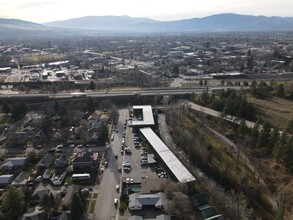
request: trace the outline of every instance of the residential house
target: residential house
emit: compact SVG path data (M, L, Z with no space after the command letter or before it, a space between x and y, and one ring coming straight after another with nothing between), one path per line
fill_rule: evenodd
M26 144L28 140L30 135L29 136L29 132L16 132L14 133L13 133L9 136L6 145L7 143L7 147L21 147L26 146Z
M129 210L140 210L144 208L142 207L153 207L159 209L163 209L165 206L165 197L164 193L150 194L145 194L135 193L129 195L129 204L128 206Z
M5 173L13 172L18 169L22 168L23 169L25 168L28 162L28 158L26 157L16 157L14 158L9 158L5 160L4 161L1 167L1 171Z
M48 168L50 166L54 159L54 156L52 154L48 153L47 154L43 156L37 164L37 166L36 164L37 169L42 170Z
M67 154L63 154L58 158L57 158L54 164L56 168L63 168L67 166L68 164L68 158Z
M46 169L42 176L43 180L47 180L51 178L53 175L54 174L52 170L50 169Z
M102 122L95 120L96 121L92 122L89 130L91 132L98 132L102 125Z
M100 121L104 123L108 123L108 122L110 118L109 114L105 113L103 113L100 118Z
M48 138L42 129L41 129L35 134L34 139L34 141L33 139L35 145L43 144L43 143L48 141Z
M0 178L0 188L4 188L8 185L12 183L13 179L13 175L1 175Z
M31 173L27 172L24 171L20 173L14 180L11 185L18 186L25 186L27 184L29 176L31 175L29 174Z
M46 194L47 194L51 192L51 189L49 188L45 189L36 189L32 195L30 201L33 203L40 203Z
M98 153L83 152L78 155L77 156L77 157L72 160L73 169L84 169L91 168L97 166L98 162Z

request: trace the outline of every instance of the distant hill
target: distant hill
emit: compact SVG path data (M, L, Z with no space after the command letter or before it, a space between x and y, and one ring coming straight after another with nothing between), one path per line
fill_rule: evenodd
M230 13L225 14L219 14L201 18L196 18L173 21L168 21L166 22L153 20L146 18L133 18L126 16L98 16L84 17L60 21L45 23L45 25L56 27L81 29L96 30L112 31L135 32L188 32L192 31L201 32L234 31L272 31L293 30L293 17L272 17L260 16L242 15Z
M8 19L0 18L0 28L3 29L14 29L31 30L45 30L50 29L50 28L40 24L26 21L15 19Z
M0 38L31 36L48 36L81 35L87 34L94 35L117 33L156 33L201 32L237 31L293 31L293 17L275 17L257 16L243 15L228 13L230 14L219 14L201 18L196 18L172 21L159 21L146 18L134 18L127 16L90 16L60 21L57 21L41 24L14 19L6 19L0 18Z
M135 31L136 25L151 24L157 23L160 21L151 20L153 19L143 18L134 18L127 16L85 16L87 17L75 18L67 20L57 21L46 23L43 24L48 26L55 27L64 28L81 29L94 30L115 31Z
M231 31L276 31L293 30L293 17L277 17L255 16L246 15L230 14L219 14L201 18L196 18L165 22L155 23L157 24L148 25L149 30L165 32L188 32L192 31L199 32L208 32Z
M0 18L0 40L3 39L19 39L27 37L45 37L54 36L52 37L59 36L73 34L78 34L78 32L71 31L71 30L52 27L46 26L41 24L15 19L8 19Z

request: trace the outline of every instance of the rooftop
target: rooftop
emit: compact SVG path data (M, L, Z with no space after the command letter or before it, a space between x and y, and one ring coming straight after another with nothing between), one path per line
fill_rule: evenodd
M185 183L197 180L194 177L187 169L179 160L169 149L163 142L153 131L151 128L143 128L139 130L141 131L141 132L148 141L159 155L166 165L174 175L180 183Z
M132 120L132 126L139 126L150 125L154 125L154 120L153 116L152 107L149 105L141 105L137 106L133 106L133 110L142 110L142 120Z

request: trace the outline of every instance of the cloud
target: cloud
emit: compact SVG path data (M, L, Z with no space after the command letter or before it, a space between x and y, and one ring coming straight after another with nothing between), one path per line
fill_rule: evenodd
M46 6L55 4L57 2L54 0L50 0L46 1L41 1L43 2L37 1L31 1L19 3L16 5L15 6L16 9L26 9L41 8L46 7Z

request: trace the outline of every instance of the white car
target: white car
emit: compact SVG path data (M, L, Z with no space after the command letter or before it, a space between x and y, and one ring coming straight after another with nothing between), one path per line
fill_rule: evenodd
M119 192L120 186L118 185L116 185L116 191Z
M123 164L123 166L130 166L130 162L128 161L124 161Z
M69 143L68 148L74 148L76 146L74 144L70 144Z

